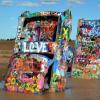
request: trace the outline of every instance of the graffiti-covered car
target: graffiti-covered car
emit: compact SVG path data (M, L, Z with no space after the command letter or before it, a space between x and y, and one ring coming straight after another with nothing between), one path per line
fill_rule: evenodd
M10 60L9 67L9 73L8 73L5 86L8 91L12 91L28 93L28 92L35 93L41 93L48 89L51 91L63 91L65 87L65 83L66 63L66 55L63 53L66 53L67 41L71 40L70 39L70 35L72 28L72 21L71 12L68 10L67 10L63 12L55 12L51 11L43 12L29 13L31 12L27 11L21 14L21 16L19 18L18 30L17 35L15 42L14 54L12 56Z
M77 78L90 79L99 79L100 77L100 20L93 20L79 19L78 27L77 38L77 42L76 46L77 44L76 53L76 65L73 69L73 76Z

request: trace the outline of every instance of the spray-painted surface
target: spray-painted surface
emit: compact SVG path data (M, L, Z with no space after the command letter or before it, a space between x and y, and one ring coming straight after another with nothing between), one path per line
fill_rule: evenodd
M79 20L78 32L77 39L77 46L76 53L77 51L76 58L76 66L73 70L73 73L74 77L81 78L89 79L96 78L100 78L100 20L86 20L83 19Z
M67 58L72 58L67 56L67 41L71 40L70 39L70 34L72 29L72 25L71 20L72 22L71 16L71 12L68 10L67 10L63 12L40 12L36 13L24 12L19 18L18 32L17 35L15 43L14 53L10 60L8 76L7 77L5 86L8 91L12 91L28 93L41 93L47 89L50 88L51 91L63 91L65 88L66 78L65 80L66 69L67 71L66 64Z

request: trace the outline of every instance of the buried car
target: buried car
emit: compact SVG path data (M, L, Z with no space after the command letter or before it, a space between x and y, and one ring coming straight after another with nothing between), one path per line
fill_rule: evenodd
M48 89L51 91L62 91L64 90L66 81L65 77L66 69L67 71L66 64L66 55L64 55L65 51L67 53L66 49L67 47L67 43L70 39L70 35L72 28L72 22L71 11L67 10L63 12L55 12L51 11L43 12L29 13L31 12L27 11L21 14L21 16L19 18L18 30L17 35L15 42L14 52L10 60L9 67L8 76L7 74L6 82L5 86L8 91L12 91L28 93L28 92L35 93L41 93Z

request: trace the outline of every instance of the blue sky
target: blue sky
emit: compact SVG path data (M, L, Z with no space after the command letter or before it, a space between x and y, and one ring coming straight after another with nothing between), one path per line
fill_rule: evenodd
M18 23L18 16L23 12L27 10L28 11L34 12L41 11L49 11L47 10L52 11L50 10L55 11L64 11L66 9L70 9L72 11L72 15L73 21L72 19L73 24L73 28L71 29L73 29L71 35L71 39L76 39L77 30L77 26L78 20L79 18L92 19L100 19L100 0L0 0L0 39L13 38L16 36Z

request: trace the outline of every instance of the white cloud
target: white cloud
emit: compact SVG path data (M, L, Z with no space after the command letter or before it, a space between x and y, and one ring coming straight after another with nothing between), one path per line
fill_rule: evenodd
M17 6L28 7L35 7L39 6L39 4L34 2L26 1L22 1L24 2L19 2L16 4Z
M13 1L11 0L2 0L0 3L1 6L12 6Z
M55 4L59 2L59 0L41 0L41 4Z
M66 0L71 4L84 4L84 0Z

